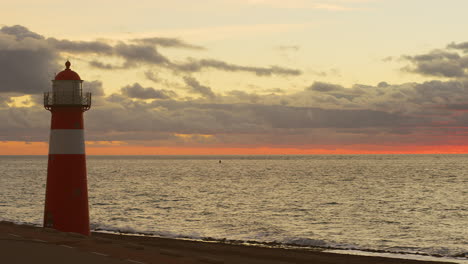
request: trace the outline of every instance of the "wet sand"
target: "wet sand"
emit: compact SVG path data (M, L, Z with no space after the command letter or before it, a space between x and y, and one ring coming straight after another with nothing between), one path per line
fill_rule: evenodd
M46 263L50 264L59 263L67 263L71 264L78 263L100 264L113 263L151 263L174 264L191 263L220 264L224 263L241 264L285 264L289 263L344 264L364 264L371 263L394 264L449 263L447 262L435 262L388 258L336 254L323 252L319 249L315 250L288 249L214 243L142 236L133 236L99 233L93 232L90 238L79 234L59 232L55 230L25 225L19 225L7 222L0 222L0 263Z

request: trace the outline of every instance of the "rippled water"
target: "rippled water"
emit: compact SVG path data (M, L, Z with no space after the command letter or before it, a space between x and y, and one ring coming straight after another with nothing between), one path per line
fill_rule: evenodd
M468 250L467 232L468 220L468 155L345 155L341 156L200 156L167 157L153 156L129 157L88 156L88 173L91 222L94 229L128 232L139 232L172 237L206 238L264 242L274 242L310 246L432 254L465 258ZM0 219L38 224L42 223L43 205L47 162L45 157L0 157Z

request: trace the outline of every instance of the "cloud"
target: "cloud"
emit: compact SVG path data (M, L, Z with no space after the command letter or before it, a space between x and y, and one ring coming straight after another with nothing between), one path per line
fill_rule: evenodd
M0 33L7 34L5 35L15 36L15 37L17 41L21 41L25 39L26 38L39 39L41 40L45 38L43 36L31 31L25 27L20 25L15 25L13 26L5 26L0 29Z
M3 96L0 95L0 109L3 108L7 108L8 106L8 104L6 104L11 102L11 99L9 97Z
M382 82L374 86L356 84L350 87L324 82L311 83L299 91L292 92L287 86L274 89L247 91L238 89L222 93L217 89L189 76L183 78L183 88L200 97L178 97L174 91L141 86L140 82L124 86L117 93L106 95L100 81L84 82L84 90L93 92L93 109L86 114L87 139L94 141L118 140L133 143L142 142L162 146L252 146L276 146L311 147L322 144L422 144L426 145L442 143L456 144L466 142L465 132L461 133L468 123L468 115L465 111L468 100L468 81L464 72L466 68L464 55L458 53L465 48L463 44L454 44L446 50L439 50L413 56L404 56L412 71L423 75L444 77L444 81L436 80L419 83L393 84ZM175 62L160 52L158 48L167 45L179 46L183 44L152 40L159 43L141 42L107 44L103 42L78 42L45 38L20 26L4 27L0 31L0 79L4 85L0 89L0 140L47 140L50 116L42 107L40 92L49 90L51 77L48 73L53 72L62 53L85 53L124 60L120 67L95 61L95 65L105 68L119 68L144 66L157 66L183 74L212 69L230 72L245 72L263 76L281 75L288 76L298 76L302 71L278 66L262 67L237 65L215 59L189 59L184 62ZM9 107L10 96L30 95L37 104L33 107ZM145 77L159 85L165 85L166 81L162 79L151 70L145 70ZM447 133L460 132L458 136L448 138ZM456 65L453 70L448 65Z
M437 125L438 122L446 122L452 126L456 126L457 119L450 116L450 112L444 105L468 100L468 86L461 82L447 82L433 81L419 84L389 85L382 87L357 85L351 88L314 90L309 87L327 87L324 83L312 85L299 92L293 94L273 95L248 94L241 91L232 91L225 95L216 95L216 103L194 99L190 100L158 100L151 103L137 102L128 102L125 96L114 95L106 107L94 110L99 111L99 119L106 119L109 123L104 127L91 127L100 130L104 134L111 130L120 131L117 140L133 139L150 140L152 132L161 136L169 134L195 134L214 135L213 140L216 144L283 145L282 139L293 145L312 144L319 142L350 144L354 142L380 144L416 141L422 144L432 143L444 135L445 127ZM175 139L168 137L159 144L175 144ZM195 86L200 85L197 80L185 78ZM454 98L451 94L467 94L461 98ZM289 104L281 104L280 100L288 100ZM334 98L334 100L325 100L325 98ZM355 96L338 96L343 94ZM416 131L421 136L417 138ZM92 121L97 124L98 119ZM427 137L423 134L432 134Z
M89 65L93 67L105 70L121 69L125 69L127 67L121 66L117 66L110 64L103 63L95 60L93 60L89 62Z
M170 64L170 60L158 52L155 46L147 45L142 45L128 44L121 42L113 47L112 56L117 57L123 58L125 61L123 65L116 65L108 64L95 60L90 61L88 65L105 70L124 69L134 68L139 66L139 64L148 64L156 66L166 67Z
M307 90L315 92L319 92L322 96L324 95L329 96L328 100L337 100L346 99L352 101L353 98L359 97L366 92L362 90L367 88L365 86L355 85L352 89L346 88L340 85L328 83L320 82L315 82L305 90Z
M230 72L244 72L253 73L258 76L269 76L276 75L285 76L289 75L293 76L297 76L302 74L301 70L288 68L279 66L261 67L245 66L233 64L224 61L212 59L190 59L186 62L174 62L160 53L155 46L143 42L143 44L127 44L122 42L113 47L113 51L112 56L116 56L125 59L124 65L116 65L108 64L95 60L90 61L88 65L105 70L122 69L126 69L136 67L140 64L147 64L170 69L176 72L199 72L205 69L212 69Z
M453 42L447 45L448 50L449 49L454 49L461 50L466 53L468 52L468 42L457 43Z
M257 103L261 100L261 96L255 93L248 93L244 91L238 90L232 90L227 93L227 96L231 96L235 98L236 99L230 99L230 97L227 101L239 102L250 103ZM271 92L276 93L281 93L283 92L279 89L272 89Z
M324 109L309 107L302 107L277 106L258 106L256 115L267 121L273 128L292 129L315 128L359 128L364 129L370 127L401 126L414 120L399 114L392 114L381 111L369 110L346 110Z
M190 59L186 62L179 63L175 63L159 52L157 47L163 47L182 48L198 50L203 49L203 47L187 43L181 40L173 38L164 38L158 37L138 39L133 39L131 44L120 42L114 45L109 44L102 41L73 41L64 39L60 40L53 38L45 38L40 35L30 31L26 28L21 26L15 26L11 27L3 27L0 32L15 37L17 43L27 39L33 39L40 40L40 45L36 42L34 47L29 47L36 52L40 46L43 50L37 53L37 56L45 56L49 63L58 58L60 52L64 52L76 54L90 53L110 57L116 57L125 59L123 65L114 65L94 59L89 62L90 66L104 70L127 69L136 67L145 64L167 68L175 71L190 72L199 72L207 68L230 72L244 72L253 73L258 76L287 75L295 76L303 74L300 70L287 68L279 66L262 67L246 66L238 65L219 60L211 59L199 59L201 60ZM49 52L44 53L44 49Z
M279 66L259 67L238 65L215 59L189 59L185 62L174 62L159 52L158 47L166 47L199 50L203 47L187 43L178 39L156 37L130 40L131 44L121 41L114 45L101 41L75 41L63 39L47 38L33 32L22 26L17 25L10 27L4 27L0 29L0 55L4 64L13 65L6 78L8 82L6 90L25 91L31 91L32 87L28 83L29 88L11 87L9 78L15 78L18 73L20 64L24 61L28 61L29 65L35 67L34 71L42 76L47 76L52 74L42 74L46 71L50 73L58 70L54 63L59 58L61 53L82 54L90 54L97 55L107 58L119 58L124 60L123 65L115 65L94 59L89 62L90 66L104 70L110 70L135 68L144 65L156 66L169 69L176 72L199 72L206 69L212 69L230 72L242 72L253 73L259 76L270 76L274 75L287 76L297 76L303 73L299 70ZM24 76L23 80L39 79ZM33 74L30 70L23 74Z
M153 64L157 65L162 64L168 64L169 60L157 51L155 47L143 45L132 45L121 43L115 46L115 54L122 57L126 59L128 64L132 65L135 62L144 62Z
M261 67L245 66L237 65L218 60L211 59L193 60L193 58L190 62L181 64L174 64L173 67L178 70L186 72L198 72L206 68L213 68L213 69L231 72L250 72L255 74L258 76L285 75L297 76L302 74L301 70L280 67L280 66Z
M98 96L105 96L105 92L104 91L102 82L100 81L95 80L90 82L88 81L83 82L83 88L84 92L91 92L93 97Z
M392 56L389 56L385 57L381 60L384 62L390 62L395 60L396 58Z
M167 80L169 79L162 78L156 73L152 71L145 71L144 74L147 80L149 80L159 85L166 87L170 89L186 89L186 88L183 83Z
M144 74L147 79L152 81L156 83L160 83L161 81L161 80L154 72L150 71L146 71Z
M358 139L363 142L378 130L385 142L393 135L402 133L400 127L423 123L421 119L396 113L388 113L384 111L366 110L345 110L323 109L315 107L298 107L275 105L263 105L259 103L199 103L192 101L163 100L150 103L127 103L107 105L106 108L94 109L93 118L90 114L88 122L92 140L97 140L111 131L114 136L111 140L122 140L126 141L141 140L155 140L160 145L173 145L179 142L166 135L171 134L194 134L213 135L211 143L204 142L205 147L214 144L227 146L231 144L247 146L262 146L266 144L276 146L290 145L299 147L305 145L312 145L317 142L330 143L337 140L348 144ZM98 120L107 120L106 124L99 124ZM185 141L186 146L191 145Z
M411 65L403 68L403 70L412 72L417 73L422 75L439 77L456 78L466 77L466 71L468 68L468 56L461 56L456 52L452 52L444 50L434 50L428 53L414 56L403 56L403 58L411 63Z
M125 69L135 67L140 63L143 63L170 69L176 72L183 72L188 73L200 72L206 69L212 69L230 72L242 72L253 73L258 76L270 76L274 75L285 76L297 76L302 74L301 70L288 68L279 66L261 67L245 66L233 64L218 60L210 59L203 59L197 60L193 59L189 59L188 62L176 63L171 61L167 58L159 53L154 47L148 46L128 45L124 43L117 45L115 55L123 58L126 60L124 64L120 66L107 64L94 60L89 63L92 66L98 68L107 70L118 69Z
M137 83L122 88L120 93L112 94L103 98L103 103L93 106L86 116L87 128L87 139L97 141L113 140L162 146L175 146L182 144L177 134L190 135L194 134L211 135L210 140L202 141L184 137L183 146L286 146L300 147L321 144L404 144L408 142L427 145L446 141L446 132L449 127L466 126L468 117L450 114L459 113L468 100L468 84L462 81L436 81L398 85L374 86L356 85L348 88L326 83L315 83L296 93L267 94L249 93L241 91L231 91L225 94L216 94L215 98L206 100L213 91L211 87L203 86L195 78L187 77L184 80L189 88L207 96L200 99L176 98L152 87L145 88ZM47 139L47 124L50 117L41 107L23 109L13 108L0 109L0 120L10 131L2 130L2 135L9 140L22 140L26 135L25 128L40 132L33 137ZM97 82L89 82L93 89L99 91L101 84ZM165 100L141 101L133 98L140 99L166 98ZM453 144L460 142L454 139Z
M36 94L48 90L53 74L58 68L55 62L59 57L56 51L49 47L45 39L40 35L30 31L26 28L21 26L13 26L11 27L4 27L0 29L0 70L0 80L2 84L0 86L0 92L9 92L23 94Z
M387 82L383 81L379 83L378 83L377 87L382 88L389 87L390 86Z
M314 82L308 89L310 90L322 92L341 91L343 91L345 88L343 86L339 85L321 82Z
M40 107L2 108L0 106L0 123L4 124L0 128L0 141L43 141L47 140L48 134L50 127L50 115L44 108Z
M78 41L64 40L60 40L53 38L47 38L47 42L56 49L60 51L68 52L73 53L93 53L107 55L111 55L113 52L113 47L110 45L103 42L97 41Z
M300 50L300 46L296 45L283 45L278 47L278 49L281 51L292 51L296 52Z
M179 39L173 38L152 37L154 38L149 38L135 39L132 41L139 43L147 45L152 45L164 47L169 48L180 48L198 50L204 50L205 48L203 47L191 44Z
M199 83L195 78L186 76L188 77L184 77L184 80L186 84L189 89L189 92L196 94L199 94L206 98L213 99L216 97L216 96L210 87L204 86Z
M122 94L129 97L129 98L144 99L169 99L177 96L175 92L167 90L157 90L151 87L146 88L142 87L139 83L134 83L133 85L129 85L122 88L121 89Z

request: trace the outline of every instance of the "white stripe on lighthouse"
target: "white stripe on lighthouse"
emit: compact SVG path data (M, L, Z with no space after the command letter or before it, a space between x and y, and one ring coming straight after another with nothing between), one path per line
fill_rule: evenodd
M52 129L50 134L49 149L49 154L85 154L84 135L84 129Z

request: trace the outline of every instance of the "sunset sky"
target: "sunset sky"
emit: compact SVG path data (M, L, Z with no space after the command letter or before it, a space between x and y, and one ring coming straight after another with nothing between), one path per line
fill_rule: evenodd
M85 115L87 153L95 155L250 154L457 153L468 153L468 15L468 0L169 0L101 0L97 1L17 0L1 3L0 15L0 155L46 155L48 150L50 115L42 106L42 93L51 90L51 81L68 59L84 81L84 90L93 92L93 106Z

